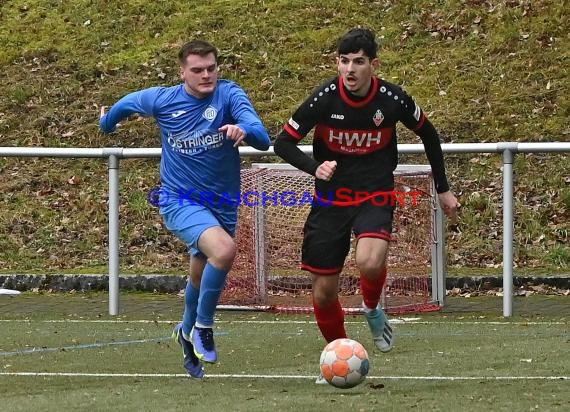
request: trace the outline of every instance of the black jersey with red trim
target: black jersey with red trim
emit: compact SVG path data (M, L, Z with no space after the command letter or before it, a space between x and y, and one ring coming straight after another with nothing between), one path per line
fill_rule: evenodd
M328 80L315 90L311 95L296 111L285 126L278 139L289 136L299 141L314 128L313 153L315 164L301 168L313 174L319 164L325 161L337 161L337 167L332 179L328 181L316 179L316 192L324 194L336 194L338 189L373 192L392 189L394 185L393 173L398 163L396 126L399 121L409 129L417 133L427 121L425 114L412 98L398 86L373 76L369 94L362 99L350 94L343 85L341 77L336 77ZM442 157L434 162L438 169L443 169L443 173L439 172L440 186L448 191ZM437 134L434 129L434 144L441 150Z

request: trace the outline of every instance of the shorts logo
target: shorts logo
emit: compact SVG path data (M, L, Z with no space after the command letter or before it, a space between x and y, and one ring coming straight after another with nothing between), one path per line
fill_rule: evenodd
M380 109L378 109L374 115L373 120L374 123L378 128L384 119L384 116Z
M331 119L345 120L344 119L344 115L342 114L333 114L335 113L331 114Z
M210 121L214 120L217 114L217 111L215 107L209 106L204 112L202 116L207 120Z

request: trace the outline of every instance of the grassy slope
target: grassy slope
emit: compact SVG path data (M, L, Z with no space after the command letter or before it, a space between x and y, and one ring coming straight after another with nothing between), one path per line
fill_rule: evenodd
M189 2L128 0L110 3L102 0L61 1L13 0L0 5L0 67L0 146L97 147L158 147L156 128L149 119L129 122L118 135L106 136L98 133L98 105L110 104L127 92L148 86L178 82L175 56L181 43L193 37L205 37L221 48L223 77L238 80L247 90L273 136L298 104L324 78L334 73L334 40L348 28L359 24L375 28L382 40L380 75L403 85L422 105L447 142L570 141L569 69L570 52L568 7L557 1L322 1L314 4L298 1L214 1L189 6ZM0 200L3 211L0 217L0 265L6 270L94 270L106 263L106 164L96 160L0 158ZM523 268L569 269L570 174L567 154L516 156L516 264ZM501 159L495 155L448 155L450 181L463 202L460 226L449 228L449 264L458 267L496 267L501 261ZM146 203L146 191L158 184L157 160L130 160L122 162L122 262L124 270L168 271L181 269L184 247L167 234L156 211ZM402 129L399 142L418 142L414 136ZM402 157L402 162L425 162L422 157Z

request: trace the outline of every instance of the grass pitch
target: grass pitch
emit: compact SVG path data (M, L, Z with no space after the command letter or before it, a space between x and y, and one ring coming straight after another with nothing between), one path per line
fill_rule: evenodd
M206 366L207 377L203 382L187 378L182 368L180 348L169 337L182 309L182 298L169 295L130 294L122 296L122 316L111 317L106 314L107 295L56 294L52 295L24 294L14 298L4 297L0 301L0 387L4 411L32 410L58 411L69 408L81 410L140 410L245 411L288 410L319 411L333 407L339 411L407 410L478 411L482 410L567 410L570 406L570 362L566 355L570 341L567 297L557 297L540 303L540 297L525 298L525 305L539 304L507 320L494 307L500 299L488 301L481 299L452 301L443 312L393 318L397 341L393 351L386 355L374 350L366 325L360 316L347 316L347 331L351 337L363 343L369 352L372 367L369 377L361 386L347 390L313 384L318 371L318 359L324 344L311 315L287 315L247 312L219 312L215 338L221 356L218 364ZM540 313L540 307L548 309L540 315L528 313Z

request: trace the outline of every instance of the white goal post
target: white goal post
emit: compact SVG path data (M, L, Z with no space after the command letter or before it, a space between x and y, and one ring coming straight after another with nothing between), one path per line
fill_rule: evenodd
M445 267L444 217L438 202L434 184L431 174L431 167L427 165L399 165L394 173L396 181L401 178L405 177L413 179L423 179L429 187L430 207L429 219L426 223L430 225L431 233L430 246L431 265L431 303L443 306L446 293L445 282ZM270 288L269 280L276 275L268 270L268 255L266 251L270 248L266 224L266 206L255 206L254 215L254 241L256 281L256 288L261 300L265 302ZM252 163L251 169L264 169L272 173L272 179L281 180L289 179L291 175L301 176L308 191L313 192L313 177L286 163ZM260 173L256 179L255 187L259 193L268 189L267 182L263 183L264 175ZM292 268L298 268L300 261L300 254L296 261L290 262ZM284 190L300 190L294 187L288 187ZM302 233L292 234L288 235L302 237Z

